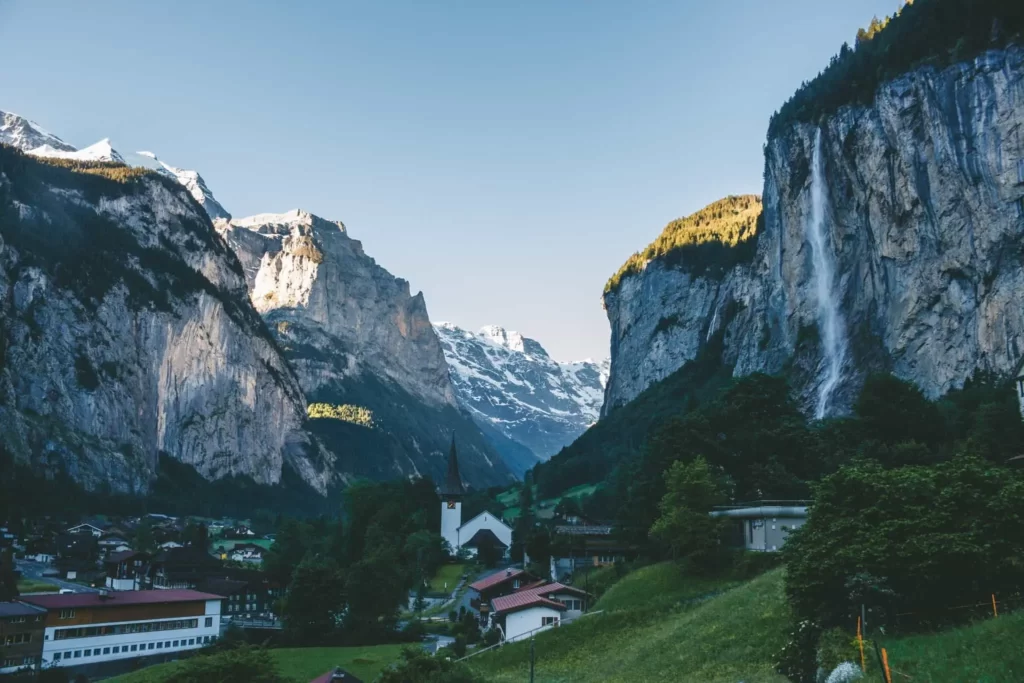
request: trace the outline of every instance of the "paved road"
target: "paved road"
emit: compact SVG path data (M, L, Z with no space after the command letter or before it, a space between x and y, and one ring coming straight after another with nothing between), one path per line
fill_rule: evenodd
M60 579L55 577L42 575L44 571L53 568L45 564L29 561L19 560L15 560L15 568L21 572L23 578L50 583L57 586L62 589L68 589L78 592L98 592L98 589Z

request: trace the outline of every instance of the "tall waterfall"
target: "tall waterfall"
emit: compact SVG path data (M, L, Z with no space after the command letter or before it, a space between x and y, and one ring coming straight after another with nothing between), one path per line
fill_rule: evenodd
M825 231L825 215L827 196L821 149L822 145L821 129L817 129L812 160L810 196L810 216L805 228L812 251L813 275L817 300L818 325L824 354L825 365L819 385L815 414L818 419L825 417L829 411L831 398L841 378L846 361L847 345L843 321L835 289L833 256L828 247Z

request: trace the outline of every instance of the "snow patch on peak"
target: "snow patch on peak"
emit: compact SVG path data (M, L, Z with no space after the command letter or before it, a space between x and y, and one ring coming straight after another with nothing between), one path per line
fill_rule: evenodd
M151 168L173 179L186 188L197 202L202 206L212 220L231 220L231 214L218 202L200 174L194 170L182 169L171 165L163 161L154 153L150 151L137 151L136 155L156 163L155 168L149 161L133 164Z
M530 449L539 457L546 459L571 442L597 420L603 401L604 386L608 376L608 362L596 363L585 361L562 363L553 361L538 342L496 325L486 326L474 334L448 321L433 324L442 346L459 402L479 423Z
M57 151L70 152L76 151L74 147L68 144L33 121L13 113L0 111L0 143L7 144L26 152L43 146L47 146Z
M109 138L105 138L81 150L74 150L70 151L56 148L50 144L44 144L27 151L28 154L41 157L97 162L126 163L124 158L114 149Z

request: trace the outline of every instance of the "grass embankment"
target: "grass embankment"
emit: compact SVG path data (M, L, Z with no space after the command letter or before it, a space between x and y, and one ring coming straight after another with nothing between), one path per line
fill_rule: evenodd
M57 585L42 581L31 579L22 579L17 582L17 589L20 594L47 592L56 592L60 589Z
M773 672L771 660L785 642L788 618L782 592L782 571L774 571L701 603L694 599L734 584L685 577L671 564L658 564L639 570L615 583L595 607L605 612L582 618L577 622L536 636L537 683L568 683L587 681L697 681L704 683L768 682L784 683L785 679ZM523 641L468 661L474 669L494 683L517 682L528 678L529 644Z
M435 575L429 582L428 589L430 593L451 593L465 572L466 564L445 564L440 567Z
M895 673L894 680L912 680L916 683L959 683L965 681L981 683L1000 683L1012 681L1024 681L1024 649L1020 646L1024 638L1024 611L1015 614L982 621L966 626L934 634L915 635L892 640L881 639L880 644L886 647L890 665ZM869 658L867 672L869 677L878 675L878 666Z
M292 679L297 683L305 683L337 666L341 667L364 681L373 681L385 667L399 660L403 645L379 645L364 647L346 647L288 648L271 650L270 654L279 666L281 674ZM178 667L179 663L169 663L155 666L111 679L108 683L161 683Z

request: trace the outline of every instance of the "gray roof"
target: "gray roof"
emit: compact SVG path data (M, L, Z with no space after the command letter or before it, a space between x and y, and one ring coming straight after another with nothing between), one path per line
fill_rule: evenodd
M32 616L45 614L46 610L42 608L19 602L0 602L0 618L6 617L27 616Z

